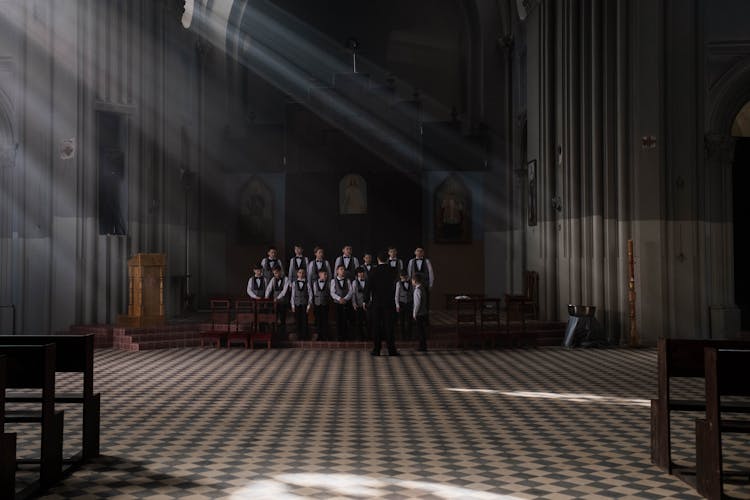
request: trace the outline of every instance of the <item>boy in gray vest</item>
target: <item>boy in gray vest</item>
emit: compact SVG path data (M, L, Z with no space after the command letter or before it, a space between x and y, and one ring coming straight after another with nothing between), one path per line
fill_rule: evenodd
M247 294L253 299L262 299L265 295L267 284L265 277L263 275L261 265L257 265L253 267L254 275L249 279L247 287Z
M419 344L417 351L427 352L426 337L426 330L429 314L428 305L425 299L424 286L420 275L416 275L411 279L414 290L414 294L413 311L412 316L416 324L417 335Z
M374 267L373 261L373 257L371 253L366 253L363 255L363 259L362 268L364 269L366 277L370 275L369 274Z
M337 337L337 341L344 341L348 340L348 325L351 314L351 301L354 291L350 280L346 279L346 271L344 265L339 265L336 269L336 277L330 282L330 292L331 298L335 305L336 309Z
M328 340L328 313L330 301L330 286L328 278L328 273L324 268L317 272L318 278L310 283L311 293L311 299L313 306L315 317L315 324L318 335L317 340Z
M328 278L332 276L332 274L329 262L324 257L324 250L320 247L315 247L314 252L315 259L310 260L307 271L307 276L311 283L316 280L321 270L325 270Z
M261 266L263 275L266 279L266 281L270 281L273 277L273 271L274 267L282 265L281 264L277 257L278 252L275 247L271 246L267 252L267 257L263 258L261 262ZM282 275L283 277L283 270Z
M406 271L402 270L400 273L400 280L395 285L395 303L398 320L400 327L401 339L410 339L412 335L413 296L413 288Z
M398 249L394 246L388 246L388 264L391 268L396 270L397 273L403 270L404 268L402 259L398 258Z
M302 268L306 273L309 263L308 259L303 253L303 248L301 244L296 244L294 247L294 256L290 260L288 271L288 275L291 280L295 279L297 275L297 271Z
M266 299L273 299L275 303L277 323L279 326L279 334L285 337L286 331L286 319L289 301L289 279L284 276L280 266L276 265L273 269L273 276L267 286L265 295Z
M296 271L296 280L290 284L291 292L291 306L295 319L297 330L297 335L299 340L309 340L308 321L308 314L311 308L311 295L309 282L306 279L306 271L301 268Z
M352 281L356 276L356 270L359 266L359 262L357 258L352 256L352 249L351 245L345 245L342 249L342 255L338 256L333 267L337 270L339 266L343 266L345 271L345 276L348 281Z
M365 331L367 328L367 305L365 301L365 296L364 292L367 284L366 276L366 272L363 267L359 267L356 272L357 276L352 283L353 292L352 302L355 320L355 334L358 340L369 340L369 332L365 336Z

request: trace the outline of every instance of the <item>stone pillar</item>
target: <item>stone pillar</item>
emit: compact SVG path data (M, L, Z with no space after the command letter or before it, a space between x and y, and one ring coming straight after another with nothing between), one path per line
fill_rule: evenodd
M710 338L729 338L736 337L740 329L740 311L734 300L735 289L734 279L732 174L735 146L735 139L726 135L709 134L705 136L706 191L707 195L703 217L705 249L705 275L706 297L709 307Z

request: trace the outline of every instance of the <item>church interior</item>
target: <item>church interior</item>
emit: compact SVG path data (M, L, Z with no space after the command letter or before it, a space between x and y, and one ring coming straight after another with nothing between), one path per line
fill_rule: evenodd
M750 497L750 476L721 470L750 468L748 406L716 407L740 416L710 440L712 394L750 397L748 365L724 351L750 352L749 202L742 192L750 174L750 2L733 0L0 0L0 388L7 387L5 431L0 437L0 496L58 498L458 498L505 499ZM428 289L422 302L428 351L413 337L411 312L397 321L399 357L371 356L373 315L350 308L344 317L327 304L328 339L320 328L318 305L299 319L276 304L268 256L273 248L292 289L295 246L314 264L317 248L332 265L348 245L352 250L351 288L360 263L394 248L410 281L416 250L422 248L431 271L409 285ZM247 299L255 266L267 277L273 318L261 329L262 301ZM672 406L668 388L673 361L676 393L701 403ZM29 387L22 380L37 363L45 375ZM718 460L718 482L708 478L706 460ZM13 413L36 408L43 404L38 419ZM79 391L83 379L83 396L65 400L60 394ZM317 272L308 273L311 305ZM572 347L585 333L590 349ZM239 317L254 314L245 333Z

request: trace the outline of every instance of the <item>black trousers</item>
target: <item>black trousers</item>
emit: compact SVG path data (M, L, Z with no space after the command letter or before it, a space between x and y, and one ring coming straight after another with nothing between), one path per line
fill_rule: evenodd
M426 338L426 334L428 319L428 315L418 315L416 318L416 323L417 337L419 344L418 349L427 349Z
M329 305L328 304L324 305L315 305L314 308L315 320L315 324L318 335L318 340L328 340L328 322L329 324L328 315Z
M413 304L409 303L400 303L399 306L398 316L398 320L400 327L400 331L401 339L411 339L412 335L413 309Z
M383 340L386 342L389 355L396 352L394 331L395 305L391 303L389 304L375 304L371 307L370 314L372 322L371 326L374 343L373 351L380 353Z
M278 329L279 334L286 334L286 324L287 312L289 307L288 303L276 302L276 314Z
M296 328L298 340L308 340L309 338L308 324L307 305L301 305L299 306L295 306L294 317L295 315Z
M348 332L349 330L348 325L350 317L351 304L349 303L344 304L336 303L336 313L337 341L344 341L348 340Z
M368 311L364 310L362 306L359 306L354 312L355 336L357 340L366 340L370 339L369 324L368 315Z

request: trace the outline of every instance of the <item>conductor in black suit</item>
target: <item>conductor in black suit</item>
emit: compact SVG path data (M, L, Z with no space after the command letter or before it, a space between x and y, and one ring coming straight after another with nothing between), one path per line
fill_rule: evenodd
M398 270L386 265L388 258L384 252L377 255L378 264L369 274L364 292L365 298L365 303L369 303L370 312L372 320L372 332L374 344L372 355L376 356L380 355L382 340L386 341L389 356L397 356L393 324L395 313L394 291L395 283L398 279Z

